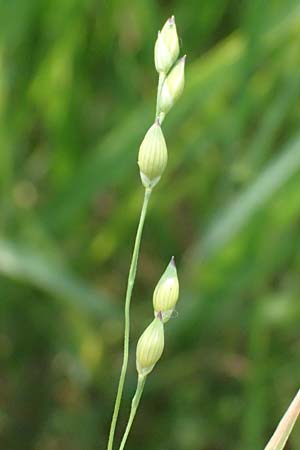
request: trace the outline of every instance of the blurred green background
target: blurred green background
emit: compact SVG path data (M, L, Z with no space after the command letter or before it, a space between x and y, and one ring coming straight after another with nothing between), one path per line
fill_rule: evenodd
M143 194L136 163L139 144L153 119L157 78L153 62L153 48L158 30L171 14L175 14L183 51L187 56L185 92L163 124L169 151L169 165L152 197L146 223L132 305L132 353L117 438L121 437L136 381L134 351L136 340L152 318L151 293L172 254L176 256L181 286L178 319L170 321L166 329L166 346L163 358L147 382L141 406L127 446L133 450L262 450L300 383L300 101L300 9L299 0L192 0L188 1L120 0L1 0L0 7L0 289L0 443L4 450L76 450L105 449L122 354L122 314L128 267ZM288 449L299 450L300 426L292 434Z

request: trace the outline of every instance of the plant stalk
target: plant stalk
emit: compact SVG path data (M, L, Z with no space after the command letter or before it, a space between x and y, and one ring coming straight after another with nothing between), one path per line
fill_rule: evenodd
M288 439L291 433L296 421L299 416L300 412L300 391L299 389L292 402L281 420L272 437L267 445L264 450L283 450Z
M151 188L146 188L138 226L135 241L130 267L127 284L125 303L124 335L124 349L122 366L119 381L112 418L111 423L109 436L107 450L112 450L117 420L119 412L123 391L124 385L128 362L129 350L130 322L130 305L133 287L134 286L141 239L145 219L148 205L152 190Z
M132 400L131 409L127 425L120 445L119 450L123 450L125 446L134 418L136 414L143 391L146 379L146 376L139 376L136 391L134 396Z

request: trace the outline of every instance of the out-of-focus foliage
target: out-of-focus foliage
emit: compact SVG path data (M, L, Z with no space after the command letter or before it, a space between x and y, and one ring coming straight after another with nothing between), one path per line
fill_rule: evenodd
M152 198L145 229L132 307L132 347L152 315L151 294L171 255L176 254L181 286L178 318L169 322L166 331L166 347L162 360L151 375L127 446L133 450L251 450L262 449L300 384L300 50L300 6L298 0L203 0L156 2L152 0L111 1L99 0L12 0L0 2L0 280L1 286L0 321L0 447L9 450L83 450L105 448L121 360L122 342L122 313L127 272L143 192L136 164L138 147L153 118L157 78L153 62L153 48L157 31L170 14L175 14L187 60L185 93L163 124L169 151L169 165ZM132 355L118 434L119 438L125 422L137 378ZM288 449L299 450L300 428L295 427Z

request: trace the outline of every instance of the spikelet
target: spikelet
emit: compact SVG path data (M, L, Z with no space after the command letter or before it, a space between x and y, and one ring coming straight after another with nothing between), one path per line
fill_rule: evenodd
M179 285L176 267L175 264L173 256L170 262L162 276L159 281L154 291L153 298L153 304L155 317L156 315L161 314L164 323L168 321L172 314L175 308L176 304L178 300L179 292Z
M166 144L159 120L157 120L150 128L147 132L142 142L139 150L138 161L142 183L147 188L151 188L157 184L166 167L168 157Z
M158 32L158 36L155 45L154 51L154 55L155 65L157 72L166 74L172 66L176 61L178 57L179 53L179 44L175 20L174 16L173 16L167 20L162 30Z
M139 339L137 346L136 355L136 365L139 376L145 376L150 373L161 356L164 348L164 327L160 315L155 318L143 333Z
M186 55L180 59L172 69L163 84L159 104L160 108L160 112L166 114L180 96L183 90L184 86L184 77L185 63Z

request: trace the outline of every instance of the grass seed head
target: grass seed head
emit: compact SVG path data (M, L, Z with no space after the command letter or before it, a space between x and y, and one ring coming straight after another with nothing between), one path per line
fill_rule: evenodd
M142 183L147 188L153 187L158 182L166 167L168 157L166 144L162 130L158 119L150 128L147 132L142 142L139 150L138 161Z
M154 291L153 298L153 304L155 316L161 314L164 323L168 321L172 314L175 308L176 304L178 300L179 292L179 284L177 274L176 266L175 265L174 258L173 256L170 262L162 276L159 281Z
M186 55L180 59L172 69L163 84L161 93L160 102L160 112L167 113L182 93L184 87L184 83L185 63Z
M155 318L142 334L139 340L137 345L136 358L136 365L139 376L144 376L149 374L152 370L160 358L162 354L164 347L164 327L161 316L160 314L159 316Z
M174 15L167 20L161 31L158 32L158 36L155 45L154 52L155 66L158 73L167 73L176 61L178 57L179 53L179 43L175 21Z

